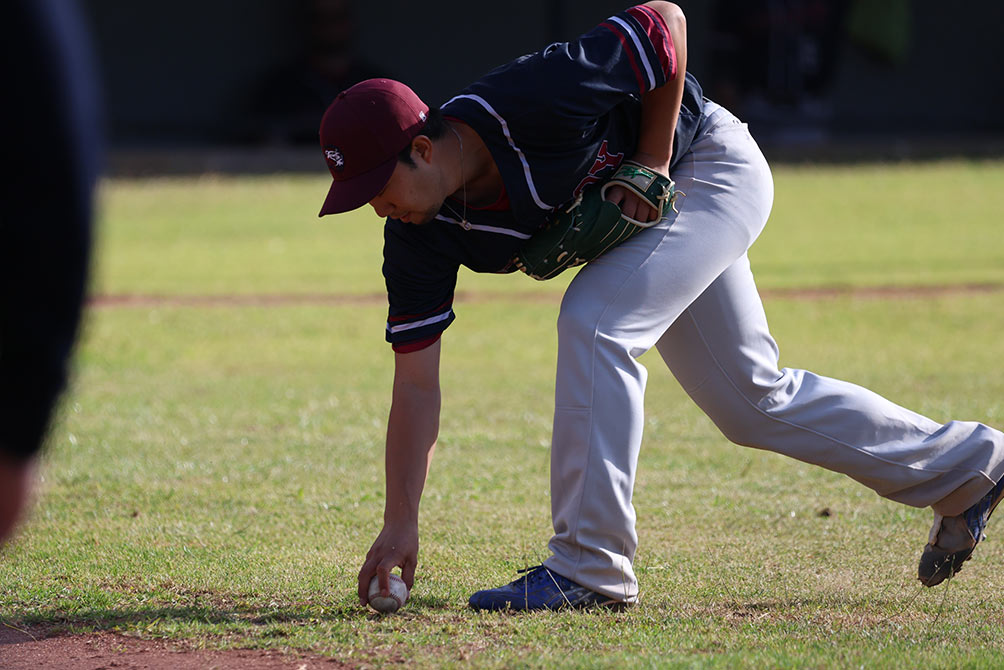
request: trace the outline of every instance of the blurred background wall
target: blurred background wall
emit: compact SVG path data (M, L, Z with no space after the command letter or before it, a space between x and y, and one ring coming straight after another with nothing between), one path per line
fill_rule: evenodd
M554 41L571 39L630 3L600 0L512 0L502 3L329 0L176 0L167 4L128 0L86 0L82 3L91 27L102 71L112 152L309 147L316 142L316 125L324 108L339 90L370 76L390 76L407 82L431 103L440 103L486 70ZM982 0L951 6L928 0L677 0L688 16L690 67L710 96L742 115L769 152L794 156L831 153L867 158L890 152L977 155L1004 154L1004 2Z

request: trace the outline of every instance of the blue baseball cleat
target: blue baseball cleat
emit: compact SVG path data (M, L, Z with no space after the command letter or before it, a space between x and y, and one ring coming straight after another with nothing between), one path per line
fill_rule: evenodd
M991 514L1004 496L1004 478L980 500L961 515L953 517L937 517L931 531L929 541L922 554L918 569L918 578L924 586L932 587L953 576L961 570L962 564L970 558L977 544L985 538L984 531Z
M520 611L543 610L557 610L567 608L586 608L598 606L620 609L625 607L626 603L615 600L586 588L556 573L541 565L520 570L523 575L511 583L497 588L478 591L469 598L469 606L475 610L496 611L503 610Z

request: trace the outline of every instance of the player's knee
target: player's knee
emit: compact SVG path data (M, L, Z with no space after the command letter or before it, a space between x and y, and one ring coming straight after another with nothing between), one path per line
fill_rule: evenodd
M753 420L749 422L735 421L720 423L716 421L716 425L725 437L731 442L739 446L754 447L761 447L762 435L755 429Z
M741 446L762 448L774 422L769 409L765 409L762 404L763 399L769 397L775 386L750 382L749 388L741 389L735 385L731 385L727 388L707 388L692 396L705 413L718 429L729 441Z
M591 336L596 331L601 313L597 308L597 302L577 298L567 293L562 302L557 321L559 340L574 339L586 335Z

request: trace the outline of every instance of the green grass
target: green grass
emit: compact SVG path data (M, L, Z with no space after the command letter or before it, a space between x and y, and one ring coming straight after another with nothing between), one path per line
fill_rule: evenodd
M341 217L316 217L328 185L327 177L311 178L231 178L171 179L111 182L104 189L103 253L95 284L96 292L153 294L382 293L380 222L369 207ZM982 282L1004 284L1004 246L1000 232L1000 214L1004 209L1004 162L979 162L830 167L776 167L776 198L771 220L751 254L762 288L830 286L912 285ZM568 280L563 277L545 283L466 273L460 289L559 293Z
M1004 283L1004 246L998 225L1004 206L1004 163L972 163L860 166L835 168L787 167L775 171L775 205L771 221L751 257L764 287L838 285L858 286L881 285L927 285L949 283Z
M1004 662L1004 545L994 531L956 581L928 592L914 584L915 563L926 536L931 514L885 501L846 478L774 455L729 445L686 397L651 352L646 433L636 494L642 605L627 612L479 616L464 607L470 591L510 580L518 568L543 560L549 535L548 455L555 347L553 324L561 284L465 274L460 289L493 294L494 300L466 299L444 341L444 411L439 448L423 502L421 563L413 599L399 616L378 617L356 607L354 577L383 515L382 448L393 360L382 338L383 303L257 306L144 304L90 309L77 359L75 380L52 432L34 515L0 557L0 619L9 626L78 631L107 630L207 647L260 647L311 650L355 666L480 667L1000 667ZM379 223L367 212L343 220L316 220L324 179L215 179L106 182L95 292L176 295L381 293ZM818 286L1004 284L1004 238L999 232L1004 164L992 163L778 169L774 218L751 255L762 287L791 289ZM765 301L784 364L856 381L932 417L1004 423L1004 291L879 300L849 296L817 300L771 296Z

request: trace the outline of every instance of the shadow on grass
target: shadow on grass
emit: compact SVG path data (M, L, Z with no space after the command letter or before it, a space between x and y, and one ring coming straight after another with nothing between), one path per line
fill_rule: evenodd
M25 629L33 636L45 637L73 632L124 631L150 631L163 624L189 624L250 629L289 624L311 624L385 619L393 615L380 614L351 602L342 602L329 605L308 604L274 607L255 605L224 607L212 605L157 605L100 609L96 608L70 612L51 608L29 612L6 611L0 618L0 625L16 630ZM397 615L403 617L441 613L460 608L459 604L447 599L424 596L410 601ZM0 638L0 645L8 643Z
M696 614L734 622L809 622L818 625L880 626L886 624L899 624L930 620L931 614L914 607L918 595L923 595L922 591L881 598L839 597L831 596L815 598L807 597L753 599L746 601L739 599L719 600L694 609Z
M120 607L86 608L70 611L50 606L33 610L8 608L0 617L0 625L39 639L68 634L104 632L135 634L154 637L175 636L182 629L203 629L201 634L249 636L261 640L290 637L301 627L335 628L367 621L385 621L393 625L397 621L447 618L455 622L479 615L467 609L465 602L445 597L421 596L411 600L398 614L384 615L362 607L349 598L327 604L308 602L277 604L230 602L216 594L216 602L127 604ZM749 624L822 626L834 630L866 628L884 629L888 626L912 625L931 621L932 615L910 607L912 598L903 594L882 598L841 597L739 598L713 599L683 605L648 601L619 615L631 621L633 612L646 621L661 620L666 626L684 620L731 626ZM0 635L0 646L7 643Z

